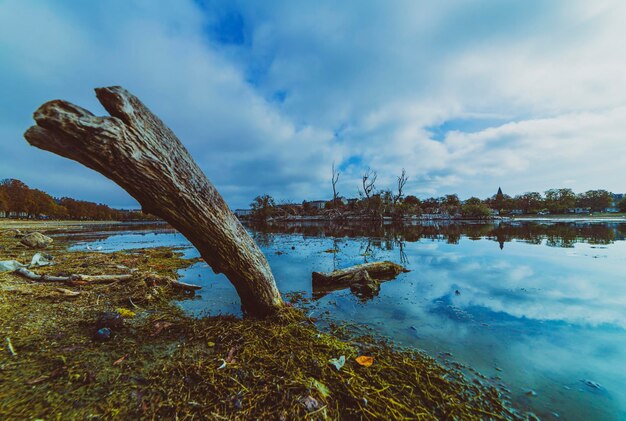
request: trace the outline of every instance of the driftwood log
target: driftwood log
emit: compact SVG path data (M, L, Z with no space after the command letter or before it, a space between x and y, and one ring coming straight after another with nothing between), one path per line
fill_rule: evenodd
M56 282L71 283L86 282L94 284L101 283L110 283L116 281L123 281L133 279L133 274L103 275L95 275L73 274L66 276L58 276L42 274L38 274L26 268L19 268L12 272L29 280L44 282ZM152 276L146 279L148 281L159 281L168 285L173 288L189 292L193 292L202 288L201 286L182 282L169 277L162 277Z
M109 275L89 275L75 274L67 276L62 276L44 275L38 274L26 268L18 268L14 273L30 280L45 282L69 282L82 281L96 283L108 282L120 280L128 280L132 278L133 274Z
M348 288L356 295L363 300L369 299L378 294L380 287L380 282L394 279L398 274L409 271L400 265L387 261L362 264L327 273L317 272L312 272L312 284L313 298L318 299L331 292Z
M332 285L343 284L347 287L361 271L366 271L370 277L377 280L389 280L395 278L398 274L409 271L402 266L386 260L381 262L374 262L353 266L345 269L337 270L328 273L316 272L312 272L312 280L314 285Z
M140 203L144 211L163 218L184 235L199 251L202 257L216 273L224 273L237 290L245 314L260 317L274 313L284 305L265 257L228 207L217 190L210 182L172 131L137 98L121 87L96 88L96 96L111 117L99 117L82 108L65 101L57 100L45 103L34 114L36 125L28 129L24 136L31 145L79 162L111 179L123 188Z

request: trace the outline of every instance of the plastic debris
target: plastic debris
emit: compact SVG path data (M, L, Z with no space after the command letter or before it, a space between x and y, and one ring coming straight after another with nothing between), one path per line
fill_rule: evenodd
M104 327L105 328L98 329L94 335L94 339L102 341L105 341L110 339L112 333L110 328Z
M10 260L6 261L0 261L0 270L1 272L14 271L20 268L26 267L26 265L24 265L15 260Z
M300 399L300 401L307 411L310 412L317 410L321 407L320 403L314 398L310 395Z
M331 358L329 361L329 363L333 365L337 370L339 370L344 366L346 359L343 355L338 358Z
M16 260L0 261L0 272L14 271L20 268L28 268L46 266L51 265L52 256L39 253L35 253L32 258L30 264L26 265L21 263Z
M41 253L37 253L32 257L30 265L27 267L31 268L34 267L47 266L52 264L51 260L53 256L47 255L45 255Z

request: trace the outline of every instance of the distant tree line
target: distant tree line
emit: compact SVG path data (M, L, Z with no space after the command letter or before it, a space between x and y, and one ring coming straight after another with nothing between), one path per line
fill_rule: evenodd
M520 210L524 213L528 214L546 211L550 213L559 214L567 213L571 209L575 208L588 209L592 212L601 212L612 206L613 199L612 193L605 190L590 190L586 192L577 194L568 188L546 190L543 196L540 192L529 192L512 197L499 191L496 195L485 201L490 207L505 213L515 210ZM621 212L626 212L626 199L623 199L617 204Z
M550 189L543 193L529 192L512 197L503 193L499 188L494 196L484 199L471 197L462 202L456 194L420 199L413 195L405 195L404 187L408 180L404 168L398 177L395 189L376 189L377 172L368 168L363 174L358 190L358 198L347 199L340 196L337 190L338 172L333 164L331 173L332 199L322 203L316 201L299 204L279 204L269 195L257 196L251 204L252 216L256 219L264 220L273 217L304 215L349 216L372 218L390 217L394 219L401 219L407 216L434 215L447 215L458 218L486 219L496 214L504 215L511 214L565 214L576 208L593 212L601 212L613 205L613 194L605 190L592 190L577 194L568 188ZM626 212L626 198L616 204L621 212Z
M13 179L5 179L0 182L0 215L20 217L35 218L71 219L86 220L113 220L144 219L151 220L156 218L139 211L120 210L111 208L106 205L65 197L56 199L41 190L29 188L26 184L19 180Z

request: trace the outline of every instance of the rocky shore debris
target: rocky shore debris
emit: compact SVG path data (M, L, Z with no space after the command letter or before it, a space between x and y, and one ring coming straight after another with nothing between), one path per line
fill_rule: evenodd
M29 268L34 267L47 266L52 264L53 256L48 254L36 253L32 258L30 264L27 265L23 264L16 260L12 260L0 261L0 272L15 271L20 268Z
M19 243L31 249L45 248L52 244L53 239L38 232L33 232L22 237Z

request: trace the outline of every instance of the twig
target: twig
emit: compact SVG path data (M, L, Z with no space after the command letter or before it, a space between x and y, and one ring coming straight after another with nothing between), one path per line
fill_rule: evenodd
M6 337L7 345L8 343L8 348L10 352L13 356L17 356L18 355L14 348L10 338L8 337Z

